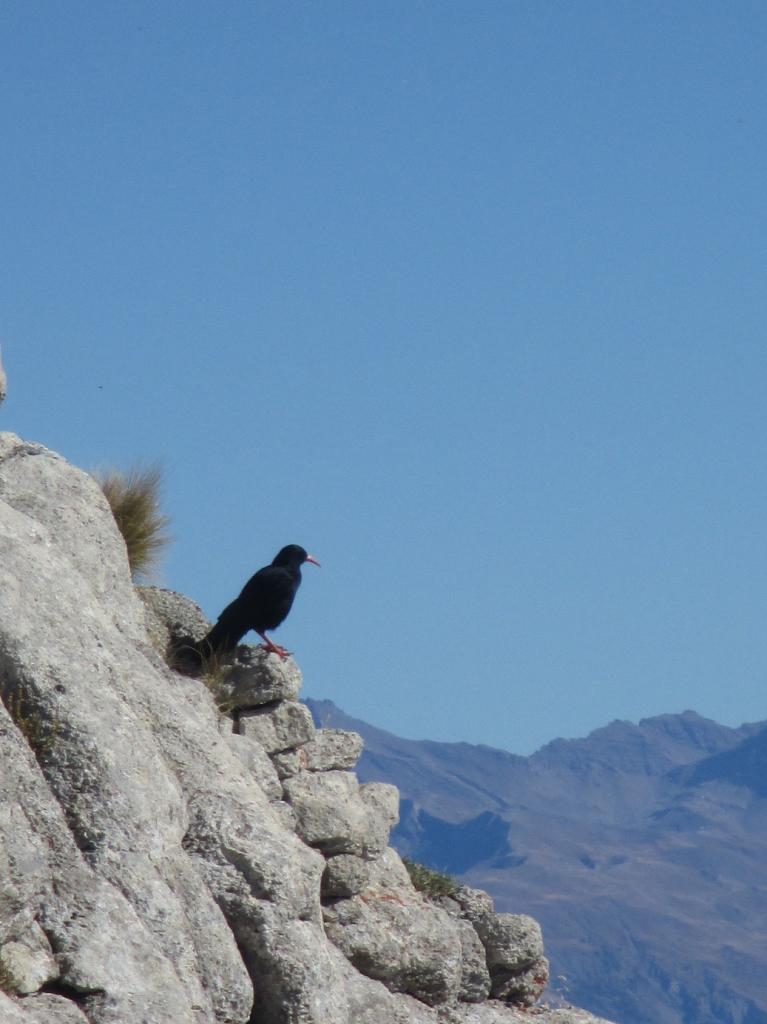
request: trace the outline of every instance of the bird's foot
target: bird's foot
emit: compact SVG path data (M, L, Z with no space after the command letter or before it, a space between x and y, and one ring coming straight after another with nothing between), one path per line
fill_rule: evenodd
M274 653L283 659L289 656L291 652L280 645L276 644L270 641L259 644L259 647L269 653Z

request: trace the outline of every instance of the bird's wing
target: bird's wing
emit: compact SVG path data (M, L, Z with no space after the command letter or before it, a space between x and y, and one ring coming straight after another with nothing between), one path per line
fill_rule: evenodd
M246 601L255 603L262 600L268 595L280 596L291 593L294 588L295 584L288 573L284 568L270 565L257 571L245 585L239 597Z

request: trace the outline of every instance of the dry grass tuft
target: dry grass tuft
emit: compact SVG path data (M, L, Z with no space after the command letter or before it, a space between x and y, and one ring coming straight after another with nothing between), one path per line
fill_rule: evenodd
M144 466L137 465L124 472L114 469L99 471L94 474L110 505L117 524L126 544L130 568L134 577L149 577L156 568L159 558L171 539L167 531L169 520L160 510L160 493L162 482L162 469L157 463Z
M201 679L212 695L218 710L223 715L229 715L237 705L233 696L225 694L224 685L231 665L227 660L223 659L214 652L202 658L202 670Z
M206 653L201 648L201 644L195 642L190 636L171 642L165 654L165 661L172 670L199 680L208 688L220 713L224 715L230 714L237 705L233 696L227 692L225 684L232 667L231 657L219 655L216 651L210 650Z

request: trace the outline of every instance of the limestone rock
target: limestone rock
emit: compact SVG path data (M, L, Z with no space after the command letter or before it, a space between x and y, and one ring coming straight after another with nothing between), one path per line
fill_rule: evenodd
M296 701L283 700L275 704L243 710L238 715L238 733L256 739L268 753L274 753L298 746L310 740L315 730L311 714L306 706Z
M272 805L273 810L277 814L285 828L293 832L296 832L296 817L293 808L288 804L282 800L275 800Z
M294 748L285 750L279 751L271 755L271 762L279 779L284 780L298 774L302 769L302 761L301 752L302 748Z
M369 881L368 886L382 891L389 890L397 890L411 892L415 891L409 874L399 854L391 847L387 847L379 858L369 862Z
M491 980L491 996L527 1006L532 1005L540 995L548 981L548 963L544 956L543 942L540 927L535 920L525 915L491 913L482 915L473 923L486 951L486 958Z
M568 1009L551 1009L540 1007L533 1009L516 1009L494 1000L479 1004L460 1004L456 1007L447 1009L445 1013L441 1015L440 1024L611 1024L582 1010Z
M331 900L348 898L357 894L367 887L370 881L370 866L373 862L351 854L339 854L328 858L322 880L322 894L324 899Z
M549 980L549 963L546 957L542 956L525 968L513 970L496 967L491 970L491 987L490 994L493 998L502 999L517 1006L532 1007L541 996Z
M282 795L282 785L271 759L259 742L248 736L234 733L229 733L226 737L227 741L267 798L271 801L280 799Z
M37 991L46 984L59 977L58 967L49 949L33 948L22 942L11 941L0 947L0 976L3 980L5 989L19 995L27 995Z
M464 1002L476 1003L488 998L491 985L486 956L486 952L475 927L467 917L463 908L455 896L429 897L457 922L462 946L461 986L459 992L459 999ZM477 890L468 890L469 895L461 893L461 902L471 909L483 908L483 912L487 913L492 904L487 894Z
M76 1003L71 1000L58 995L43 993L25 998L14 1002L0 991L0 1020L5 1024L88 1024L88 1020Z
M310 771L348 770L354 767L359 759L363 746L362 737L357 733L340 729L318 729L311 741L302 748L303 763L305 768Z
M136 589L145 606L147 631L155 647L166 656L171 666L194 677L210 675L207 684L215 694L219 706L232 710L262 706L280 700L297 701L301 685L301 672L292 658L283 659L264 650L259 646L241 644L223 659L214 656L200 664L199 653L189 650L191 646L206 635L211 625L198 605L180 593L156 587L143 586Z
M406 991L427 1003L440 1003L453 998L476 1002L487 997L490 986L484 947L471 923L455 915L451 916L433 902L416 893L407 870L396 852L389 847L377 860L365 861L358 857L340 855L329 859L323 881L324 891L342 898L330 899L323 912L327 933L359 969L397 991Z
M465 919L458 919L456 923L458 927L462 953L460 984L458 998L462 1001L472 1003L482 1002L490 995L491 982L486 960L485 950L473 925Z
M49 942L57 951L61 982L82 994L82 1008L92 1021L116 1024L121 1021L139 1022L143 1014L162 1024L195 1022L191 1004L170 961L123 895L88 866L75 844L60 808L52 797L20 730L12 723L4 707L0 705L0 861L4 881L0 920L3 933L27 927L29 917L36 917Z
M208 631L209 623L199 606L183 595L173 591L153 586L139 586L136 590L146 609L145 620L148 633L155 647L164 655L181 637L199 641Z
M487 892L462 885L456 887L453 897L467 919L475 923L490 914L494 913L494 907L493 900Z
M257 646L240 645L231 664L226 670L220 686L221 695L230 707L237 709L257 707L280 700L297 701L302 681L301 673L295 661L290 656L284 659Z
M399 819L399 793L396 787L390 784L378 782L370 782L359 785L359 794L373 820L382 822L386 833L386 839L382 845L382 853L388 843L388 833L397 823Z
M441 910L411 890L376 892L368 890L361 894L329 905L323 911L326 933L362 973L381 981L393 991L407 992L429 1005L444 1003L457 996L461 979L462 948L458 925Z
M265 948L269 948L270 956L263 966L270 969L256 972L262 980L264 1004L257 1012L257 1024L438 1024L438 1016L423 1004L403 995L395 996L381 983L359 974L334 945L326 940L321 930L302 921L281 922L267 910L268 918L262 922L261 933ZM272 1007L280 1007L279 1013L273 1014Z
M322 882L324 899L331 900L350 897L367 889L411 889L410 876L395 849L387 848L379 859L367 860L359 856L342 854L328 858Z
M73 468L60 456L38 444L25 442L12 433L0 433L0 498L13 522L8 528L19 533L20 544L33 550L45 568L46 578L60 582L54 570L76 565L77 583L74 588L84 598L82 584L88 588L87 604L97 603L97 617L105 618L126 638L142 643L145 636L143 607L134 592L124 541L117 530L111 510L96 480L87 473ZM14 611L22 612L28 604L23 586L30 572L18 576L10 563L6 568L8 585L13 589L6 599ZM74 657L77 652L63 646L56 649L56 655ZM49 600L56 592L55 587L46 594Z
M541 1024L611 1024L602 1018L598 1018L587 1012L576 1008L565 1008L563 1009L556 1009L548 1012L547 1019L543 1019ZM525 1018L529 1022L530 1018L529 1015Z
M381 855L388 843L389 831L397 819L397 794L395 788L384 784L359 785L355 776L347 772L334 771L325 773L302 773L283 782L286 797L296 812L298 835L310 846L320 849L327 856L344 853L374 858Z
M482 890L460 885L453 896L466 920L472 923L485 949L487 967L491 976L491 994L494 998L505 999L519 1006L531 1007L541 995L549 980L549 963L544 955L544 946L540 924L523 914L496 913L493 908L493 900Z
M528 916L507 913L485 915L474 923L487 952L487 960L490 967L499 966L510 969L523 969L543 956L543 942L540 927L536 921Z

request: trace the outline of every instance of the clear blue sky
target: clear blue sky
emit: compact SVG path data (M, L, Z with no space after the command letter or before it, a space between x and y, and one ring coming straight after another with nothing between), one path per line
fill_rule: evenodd
M348 712L405 736L486 743L523 753L558 735L576 736L609 721L693 708L728 724L767 717L767 288L767 5L761 2L418 2L11 2L0 8L0 299L0 335L10 384L0 426L48 445L85 468L161 458L175 540L160 581L195 598L212 617L283 543L300 542L324 563L307 569L294 612L274 638L296 651L309 696L333 699Z

